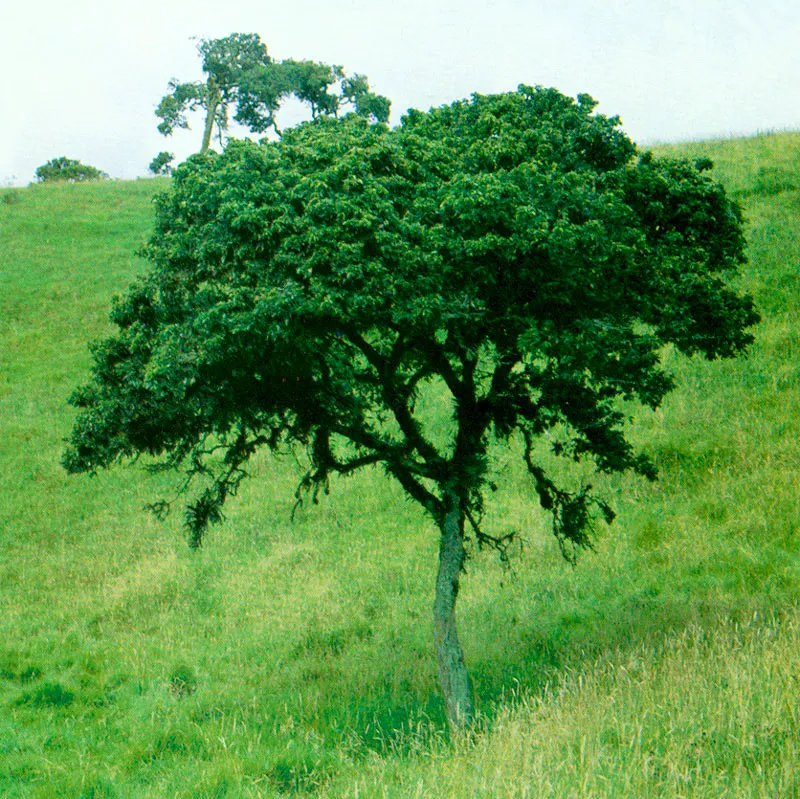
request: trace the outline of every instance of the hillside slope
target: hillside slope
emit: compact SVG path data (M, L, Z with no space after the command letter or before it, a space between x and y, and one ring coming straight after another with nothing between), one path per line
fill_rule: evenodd
M755 295L764 318L748 358L713 364L665 353L680 384L657 413L637 413L634 436L659 464L662 479L652 485L631 477L604 483L619 519L574 570L562 561L512 451L495 451L502 484L490 513L495 529L522 529L526 543L508 576L490 556L471 560L460 601L461 626L485 730L473 740L444 742L429 621L437 542L433 528L378 471L339 482L324 503L289 519L301 466L291 458L259 460L254 476L200 553L189 552L178 516L159 523L142 506L175 490L175 480L132 466L90 479L67 477L57 462L72 416L64 400L89 367L86 341L104 334L109 300L144 266L132 255L147 235L157 181L0 190L0 610L0 792L3 796L236 797L315 794L329 796L631 796L800 796L798 745L800 482L800 134L783 134L667 148L717 161L715 173L746 208L750 263L741 282Z

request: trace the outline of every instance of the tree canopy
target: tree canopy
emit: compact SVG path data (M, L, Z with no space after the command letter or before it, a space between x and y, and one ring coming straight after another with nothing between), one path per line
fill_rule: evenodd
M441 534L434 617L437 660L449 719L456 724L472 715L471 689L455 624L455 604L468 537L501 551L508 541L482 528L482 505L494 482L487 451L492 439L520 438L534 498L552 515L554 532L568 559L590 544L594 517L611 521L614 511L588 487L574 489L558 484L535 454L546 433L555 454L610 472L629 470L654 479L654 464L628 442L620 397L655 409L674 384L660 357L665 344L710 358L734 356L749 344L758 318L752 301L726 282L745 259L740 209L706 173L709 163L657 158L637 150L614 119L596 113L591 97L567 98L555 90L522 86L516 92L472 98L426 112L411 111L394 130L359 117L321 118L286 131L279 142L231 142L223 153L193 156L176 171L171 188L158 199L155 231L144 252L152 267L112 308L117 333L94 346L93 378L70 398L79 411L63 463L71 472L91 472L144 453L203 482L185 514L195 546L245 476L249 458L262 447L278 450L296 443L306 446L310 465L297 497L326 489L331 476L379 463L430 516ZM434 434L417 400L426 389L445 393L452 416L446 441Z
M346 76L342 67L312 61L272 60L258 34L235 33L220 39L201 39L197 47L206 77L205 81L185 82L171 79L167 93L160 102L155 113L161 120L157 129L164 135L171 135L176 128L189 128L187 112L203 109L206 116L201 152L209 149L214 126L221 132L228 129L232 109L234 119L259 134L272 129L279 134L275 115L285 100L292 96L308 105L314 118L321 115L337 115L341 107L350 107L358 114L384 123L389 119L390 105L388 99L372 92L364 75Z

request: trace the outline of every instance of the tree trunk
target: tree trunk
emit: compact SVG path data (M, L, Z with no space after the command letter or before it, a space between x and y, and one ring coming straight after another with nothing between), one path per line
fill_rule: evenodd
M206 117L202 143L200 152L204 153L208 151L210 147L210 143L216 114L221 99L220 92L214 80L210 78L207 85L208 96L207 103L207 113Z
M440 524L441 539L434 605L434 628L435 648L441 685L444 696L447 717L451 727L456 728L469 723L473 717L472 687L465 665L463 651L458 638L456 625L455 606L458 593L460 576L465 558L464 541L464 515L459 499L454 492L447 492L446 499L447 506Z

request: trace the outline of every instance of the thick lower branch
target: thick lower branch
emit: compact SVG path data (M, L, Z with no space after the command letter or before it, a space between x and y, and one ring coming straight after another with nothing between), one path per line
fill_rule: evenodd
M418 481L406 467L394 461L387 461L386 467L388 472L397 479L408 495L416 501L435 519L442 517L443 509L441 501Z
M366 358L377 374L386 405L392 412L407 440L430 465L443 461L435 446L425 439L416 420L408 407L408 398L414 387L413 381L405 384L402 388L398 387L396 371L399 367L404 348L396 343L392 355L388 358L383 355L358 332L353 330L347 330L346 335L349 340ZM417 381L430 370L424 369L414 374Z

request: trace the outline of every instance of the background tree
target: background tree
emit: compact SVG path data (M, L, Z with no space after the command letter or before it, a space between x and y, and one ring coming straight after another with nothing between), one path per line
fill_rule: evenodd
M390 114L391 103L387 98L372 92L366 76L357 74L349 78L344 78L341 85L341 94L346 101L351 104L357 114L376 122L387 122Z
M52 159L36 169L35 176L35 181L40 183L51 182L79 182L103 180L109 177L106 173L92 166L83 164L80 161L63 156Z
M568 98L553 90L521 86L517 92L474 98L425 113L411 111L395 131L355 117L323 118L287 131L277 143L232 142L222 155L195 156L178 169L170 189L158 201L155 231L145 251L153 266L112 308L117 334L94 346L93 379L70 398L80 410L63 462L71 472L90 472L145 453L201 482L185 514L193 545L199 545L208 524L217 521L258 449L305 445L310 466L298 489L298 501L327 489L331 477L378 463L425 511L438 529L440 546L434 609L435 648L448 719L457 725L473 715L471 688L455 623L455 606L468 538L504 553L511 536L483 529L484 495L493 488L488 449L492 440L519 439L535 497L552 515L554 533L569 560L590 543L593 519L612 520L614 511L588 487L560 486L542 464L541 445L566 459L587 460L603 472L633 471L653 479L656 469L626 440L621 398L656 408L673 384L659 357L665 343L710 358L733 356L752 340L748 329L758 318L750 298L736 293L724 281L745 259L739 209L703 171L708 165L639 155L615 119L596 114L591 97ZM446 435L433 423L422 400L430 391L445 399L452 418Z
M171 163L175 158L174 153L163 151L153 158L148 167L149 171L154 175L171 175L173 170Z
M201 109L206 111L201 153L209 149L215 123L220 131L227 130L229 122L229 107L236 102L239 82L243 74L256 67L272 63L266 48L257 34L236 33L220 39L200 40L197 49L202 58L202 69L206 76L205 81L182 83L174 79L170 81L168 94L163 97L155 113L162 121L158 126L159 133L170 135L175 128L189 128L186 112Z
M295 61L291 58L277 63L269 56L266 47L257 34L236 33L220 39L200 40L198 50L203 60L202 70L206 75L205 81L183 83L173 78L169 84L169 91L162 99L154 113L162 120L157 129L164 135L171 135L176 128L189 128L187 113L199 109L205 110L205 124L200 153L209 150L214 127L221 133L229 128L231 110L236 121L247 126L254 132L265 132L271 128L279 132L274 115L284 101L292 96L309 105L313 118L322 115L336 115L343 103L350 103L356 112L384 122L388 120L390 105L388 100L371 92L364 76L355 76L357 91L348 88L348 94L330 91L346 78L342 68L311 61Z

